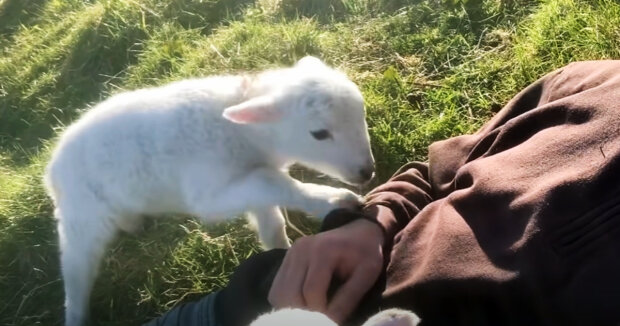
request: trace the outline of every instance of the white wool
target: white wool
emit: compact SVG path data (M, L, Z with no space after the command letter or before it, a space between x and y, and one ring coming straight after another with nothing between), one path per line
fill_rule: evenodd
M296 309L286 308L268 313L261 316L248 326L339 326L322 313L309 311L300 309ZM417 326L421 320L415 313L409 311L398 309L389 309L378 313L367 320L362 326Z
M299 163L353 184L363 183L371 176L374 162L370 149L361 93L345 75L328 67L316 58L306 57L290 68L269 71L253 76L219 76L181 81L160 87L144 89L118 94L95 106L62 134L45 173L45 185L55 204L60 240L62 272L66 291L66 326L78 326L84 322L90 293L105 247L120 230L131 231L141 226L141 216L173 213L190 214L207 223L233 218L247 211L257 225L260 240L266 248L289 247L284 220L278 206L302 210L321 218L334 208L356 206L361 199L349 190L299 182L285 173L289 165Z
M414 313L410 311L399 309L389 309L380 312L376 314L366 321L363 326L414 326L418 325L421 321L419 317Z
M252 322L250 326L339 326L322 313L303 310L301 309L281 309L261 316L253 322Z

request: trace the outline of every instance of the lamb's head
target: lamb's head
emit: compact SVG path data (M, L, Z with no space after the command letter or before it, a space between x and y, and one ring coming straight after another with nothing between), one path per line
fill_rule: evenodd
M374 173L374 160L371 152L362 96L357 86L342 73L328 67L318 59L311 57L304 57L293 68L271 71L259 76L251 91L257 96L251 96L247 101L224 110L224 117L236 123L247 124L257 132L257 137L264 143L282 160L288 162L296 162L340 179L351 184L361 184L370 180Z

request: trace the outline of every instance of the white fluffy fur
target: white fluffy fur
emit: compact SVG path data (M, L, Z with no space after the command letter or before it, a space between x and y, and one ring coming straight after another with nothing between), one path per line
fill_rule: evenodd
M221 76L175 82L169 85L118 94L94 107L63 133L46 171L45 180L49 195L54 199L60 242L62 271L66 294L66 326L78 326L84 322L90 291L106 246L119 230L131 231L141 226L141 216L169 213L191 214L204 222L220 221L248 211L258 228L259 237L266 248L289 247L284 220L277 206L294 208L322 217L335 208L359 204L359 197L349 190L299 182L286 174L287 166L297 162L353 184L365 182L369 173L360 173L361 169L372 171L373 162L364 115L362 96L356 86L342 74L326 66L316 58L306 57L291 68L269 71L253 76ZM327 129L331 137L324 140L316 140L310 132Z
M282 309L261 316L249 326L339 326L326 316L318 312L313 312L300 309ZM412 312L399 309L390 309L378 313L366 321L362 326L417 326L420 322L420 318Z

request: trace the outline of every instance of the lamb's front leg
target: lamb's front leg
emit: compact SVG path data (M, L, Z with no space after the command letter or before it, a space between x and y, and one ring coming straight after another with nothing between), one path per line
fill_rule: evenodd
M290 207L304 211L322 219L330 212L335 209L343 208L352 209L356 209L362 205L363 201L362 197L345 188L337 188L328 186L309 183L303 183L289 177L294 182L297 195L299 196Z
M212 190L206 190L204 186L209 181L206 175L204 179L195 175L185 183L186 202L189 207L189 213L197 215L208 221L214 221L213 216L224 217L231 217L236 216L244 212L258 209L262 210L275 206L281 206L301 210L320 218L325 217L331 210L339 208L354 208L361 204L361 197L346 189L313 184L302 183L276 169L264 168L259 168L249 172L244 177L239 177L222 189Z
M255 224L260 241L265 249L283 248L283 249L291 247L286 231L286 221L281 211L277 206L261 209L254 209L248 212L248 216L247 217L251 224Z

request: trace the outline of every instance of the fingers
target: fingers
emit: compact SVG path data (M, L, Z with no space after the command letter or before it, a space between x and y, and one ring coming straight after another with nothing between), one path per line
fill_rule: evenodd
M293 307L302 308L306 306L302 291L307 270L307 263L303 258L299 259L298 255L289 250L286 255L275 277L268 295L268 300L272 307L277 308Z
M364 295L372 286L380 274L383 266L383 256L381 248L383 241L383 234L380 228L368 221L361 220L357 222L352 222L342 227L312 236L298 239L288 251L274 279L268 297L270 304L275 308L302 308L324 313L337 322L343 322L353 311ZM328 292L332 279L336 275L345 282L337 291L335 295L328 301Z
M380 273L381 265L376 266L371 264L367 264L356 269L351 276L337 291L328 306L326 314L338 324L342 323L354 310L364 295L372 286Z
M309 237L306 239L300 239L287 253L280 268L275 277L267 299L273 307L278 308L290 307L303 308L315 311L326 311L327 305L327 293L331 278L335 268L336 261L319 257L313 247L313 240Z
M331 279L334 272L335 261L327 259L324 262L316 261L314 263L310 264L303 287L303 295L308 309L314 311L325 312L327 307L327 294Z

